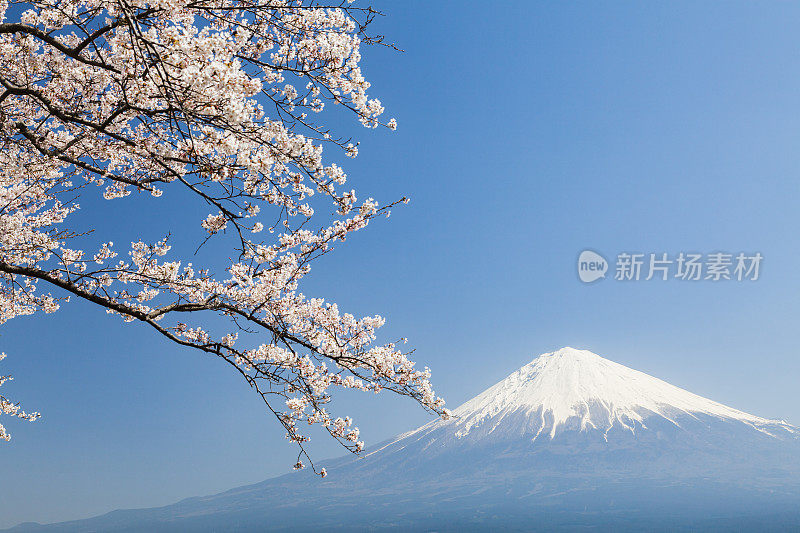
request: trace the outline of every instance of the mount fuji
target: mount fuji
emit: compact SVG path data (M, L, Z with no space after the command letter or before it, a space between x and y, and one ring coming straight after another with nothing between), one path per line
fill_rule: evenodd
M323 480L307 472L290 474L209 497L193 498L162 508L117 511L92 519L48 525L22 524L11 531L172 531L349 530L384 529L454 531L473 530L574 530L592 528L622 530L800 530L800 429L785 422L755 416L694 394L584 350L565 348L539 357L454 410L451 420L438 419L379 445L361 458L339 458L328 465L329 476Z

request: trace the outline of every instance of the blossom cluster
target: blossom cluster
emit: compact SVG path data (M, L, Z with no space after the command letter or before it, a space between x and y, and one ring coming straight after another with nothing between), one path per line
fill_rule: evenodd
M34 421L40 418L40 414L37 412L33 412L29 413L22 410L19 404L13 402L2 395L0 395L0 414L3 414L29 421ZM10 441L11 436L3 425L0 423L0 440ZM9 376L0 376L0 386L13 379ZM6 357L6 353L0 353L0 362Z
M361 45L377 41L366 32L372 9L295 0L213 0L198 2L183 0L37 0L24 5L15 21L7 1L0 4L0 163L0 322L39 311L54 312L71 297L85 298L127 321L142 321L173 342L224 358L254 387L304 454L301 423L318 425L349 449L360 452L364 444L350 418L331 415L327 409L336 388L378 392L385 388L411 397L431 411L447 417L444 401L433 393L428 368L420 370L395 343L376 345L376 330L385 323L381 316L357 318L323 299L306 297L298 288L315 260L397 204L357 198L342 167L322 157L324 147L355 158L359 146L327 129L322 113L332 105L353 114L364 127L396 129L396 120L383 121L384 104L368 95L370 85L361 71ZM197 242L215 239L231 247L230 262L221 276L175 255L167 239L157 242L134 241L126 251L104 237L111 224L87 228L69 224L81 198L96 189L105 200L120 201L135 193L147 193L156 201L186 202L187 197L211 209L198 226ZM4 398L2 412L32 419ZM226 319L227 331L211 328L213 314Z

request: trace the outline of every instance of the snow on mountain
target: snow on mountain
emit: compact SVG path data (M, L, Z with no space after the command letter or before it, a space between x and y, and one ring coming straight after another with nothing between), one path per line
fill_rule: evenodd
M417 429L398 436L368 455L367 462L405 449L405 457L412 457L409 448L427 456L451 454L488 446L514 446L516 455L546 450L572 453L627 448L639 453L660 456L663 452L692 449L702 453L746 456L753 449L772 449L771 441L800 443L800 430L784 421L767 419L738 410L697 395L639 371L631 369L588 351L566 347L559 350L539 356L504 379L453 410L454 417L448 420L437 419Z
M506 378L454 410L455 420L451 422L458 428L457 435L462 436L489 420L494 424L501 423L505 415L522 410L526 415L538 417L540 424L536 438L547 429L549 438L553 438L560 429L577 426L582 430L591 428L607 432L617 425L634 433L637 426L646 429L646 419L657 415L679 426L677 418L684 414L696 419L699 414L741 422L766 433L783 430L792 432L792 427L783 421L769 420L734 409L679 388L644 373L603 358L592 352L565 347L554 352L541 355ZM437 422L432 425L441 426L448 422Z

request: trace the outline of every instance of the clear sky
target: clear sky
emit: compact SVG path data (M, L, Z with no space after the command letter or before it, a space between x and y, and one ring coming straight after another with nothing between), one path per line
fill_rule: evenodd
M388 202L408 193L413 200L318 262L303 292L326 297L354 314L381 314L389 318L381 339L409 338L417 360L431 366L437 388L453 408L541 353L567 345L584 348L736 408L800 425L800 343L797 338L800 309L799 197L800 179L800 5L791 3L405 2L378 2L386 15L373 26L405 50L366 49L363 65L374 92L400 124L396 133L351 128L362 142L359 159L343 162L357 191ZM0 371L16 376L2 391L44 417L34 424L4 420L14 439L0 448L0 526L77 518L118 508L160 505L257 481L286 472L296 455L254 394L222 363L166 343L144 327L126 325L87 304L74 302L55 314L16 319L0 328L1 349L9 354ZM612 259L619 252L759 252L765 257L757 282L579 282L575 266L577 255L588 247ZM354 416L369 446L428 421L428 415L406 398L353 394L340 400L337 411ZM133 238L144 215L144 233L154 237L206 216L201 205L171 210L130 198L81 215ZM332 444L313 442L318 459L341 454Z

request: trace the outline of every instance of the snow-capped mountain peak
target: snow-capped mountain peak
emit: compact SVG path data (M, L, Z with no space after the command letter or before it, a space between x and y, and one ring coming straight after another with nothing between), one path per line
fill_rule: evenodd
M567 347L541 355L506 378L455 409L451 420L433 422L416 431L427 433L431 430L448 428L455 438L486 438L493 434L530 434L534 440L544 437L554 438L563 431L597 431L607 440L610 432L621 430L632 433L646 429L657 420L661 428L665 423L678 428L687 423L729 422L743 424L768 435L797 435L797 429L784 422L758 417L697 395L641 372L609 360L589 351Z

